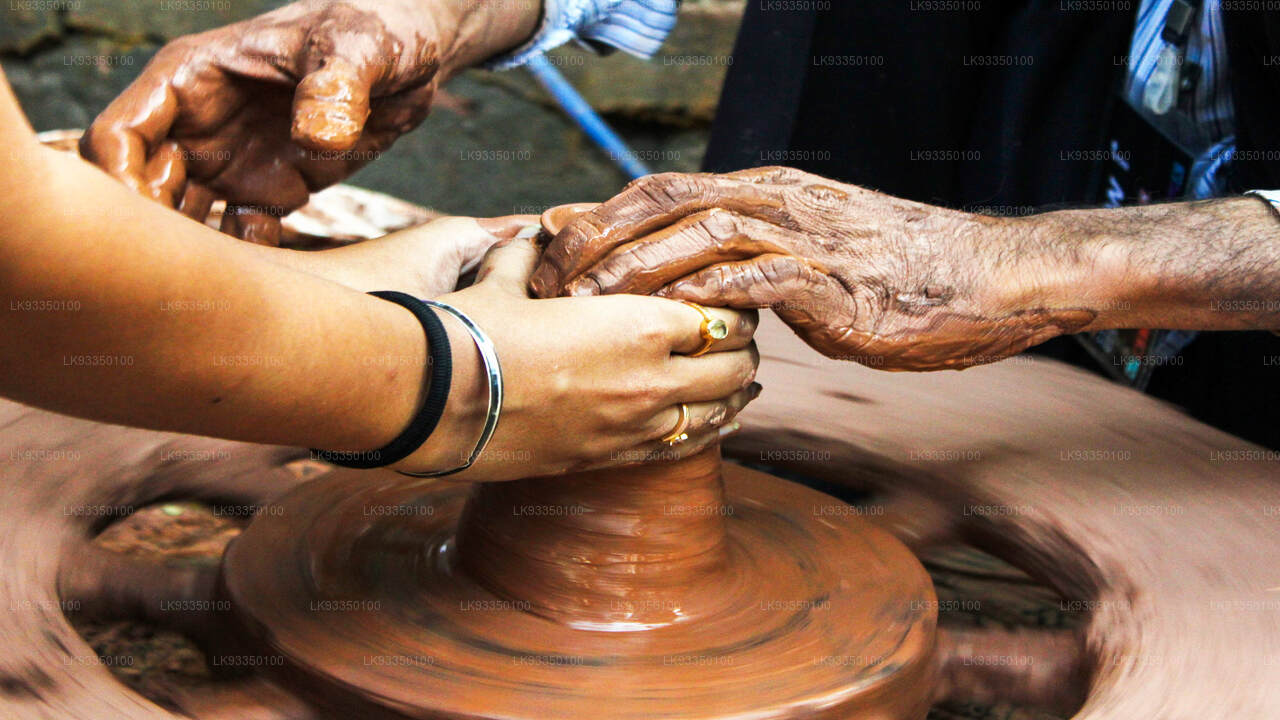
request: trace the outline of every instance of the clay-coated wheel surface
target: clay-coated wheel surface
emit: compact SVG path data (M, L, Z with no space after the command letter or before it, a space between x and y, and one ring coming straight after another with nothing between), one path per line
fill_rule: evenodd
M447 484L335 473L281 498L282 515L251 525L228 549L223 570L229 598L250 629L297 672L294 679L321 694L329 687L338 700L376 703L416 718L674 718L785 717L920 720L929 706L936 611L931 583L919 562L897 540L869 524L824 518L820 510L843 504L823 494L750 470L726 465L727 514L732 571L717 590L720 610L671 625L642 631L586 631L536 616L515 600L500 599L454 569L453 533L468 489ZM784 570L762 577L757 567Z
M87 544L102 525L148 504L177 497L236 503L260 503L298 484L305 474L297 463L299 451L131 429L79 420L0 400L0 493L0 569L0 717L101 720L168 720L181 716L124 688L70 624L65 613L74 611L102 617L139 617L189 630L194 617L210 632L217 632L219 613L200 613L211 606L215 567L152 564L95 550ZM192 710L222 706L236 697L242 718L299 718L297 703L273 688L251 682L254 691L241 693L242 684L229 683L217 693L167 698L170 707Z

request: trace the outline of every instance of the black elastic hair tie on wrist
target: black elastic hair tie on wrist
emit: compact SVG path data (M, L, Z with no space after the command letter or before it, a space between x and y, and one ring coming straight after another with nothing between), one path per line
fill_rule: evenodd
M450 345L445 328L433 309L414 296L394 291L376 291L369 294L402 306L411 311L422 325L428 344L428 362L430 370L429 387L424 401L406 428L394 439L381 449L369 451L344 451L312 450L315 457L338 466L357 469L371 469L391 465L411 455L426 441L437 426L444 412L451 386L452 366Z

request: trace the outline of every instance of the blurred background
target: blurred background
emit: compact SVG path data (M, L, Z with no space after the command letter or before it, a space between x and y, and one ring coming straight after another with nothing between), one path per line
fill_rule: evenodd
M524 68L500 73L472 70L454 80L425 123L349 181L451 214L482 216L536 213L559 203L606 200L629 180L608 155L593 145ZM286 4L283 0L194 0L178 4L168 0L41 0L0 5L0 61L36 131L85 127L137 74L167 40L248 18ZM647 62L618 53L602 58L573 46L550 53L550 60L625 139L637 159L656 171L697 171L746 0L685 0L678 24L658 56Z

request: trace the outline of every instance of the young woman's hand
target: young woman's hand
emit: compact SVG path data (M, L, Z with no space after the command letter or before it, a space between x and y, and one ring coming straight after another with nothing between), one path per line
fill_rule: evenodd
M530 240L517 239L501 243L488 254L472 287L437 298L470 316L493 340L502 365L506 393L501 419L491 443L473 468L457 477L467 480L502 480L559 473L571 470L681 457L701 450L719 438L720 431L760 390L753 382L759 358L752 337L758 321L755 311L707 309L728 326L728 335L700 357L686 357L702 348L702 316L690 306L672 300L629 295L538 300L528 297L528 279L540 255ZM488 398L480 358L469 335L452 318L445 318L454 358L454 386L441 425L422 448L398 467L403 470L422 471L458 466L470 453L481 431ZM660 441L678 426L681 402L689 406L688 440L672 446Z
M263 248L261 252L291 267L364 292L392 290L430 299L455 290L461 277L475 271L487 251L497 242L515 237L522 229L537 225L538 217L532 214L492 218L448 217L365 241L334 249L313 252Z

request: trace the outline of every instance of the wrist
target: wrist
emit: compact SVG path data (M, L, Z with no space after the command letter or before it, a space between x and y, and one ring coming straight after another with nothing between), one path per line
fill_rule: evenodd
M313 440L312 446L331 450L365 452L383 448L403 432L418 411L425 389L428 350L421 323L405 308L375 297L363 296L363 312L350 320L369 329L364 353L358 356L361 380L358 392L344 389L335 394L352 396L356 401L344 404L345 430L341 438Z
M488 389L483 368L483 362L470 333L458 320L448 313L437 310L449 339L452 364L451 388L444 412L436 429L418 449L394 467L408 471L434 471L454 468L466 462L481 433L488 406ZM424 371L422 375L424 381L428 373Z
M996 218L996 233L1001 247L999 256L1011 260L998 268L995 284L1001 306L1011 312L1052 311L1086 311L1094 316L1093 321L1078 331L1092 331L1114 326L1131 303L1129 295L1137 286L1122 263L1113 239L1099 233L1075 211L1061 211L1020 217Z
M363 401L345 405L344 422L347 430L334 442L319 443L325 450L321 457L343 466L364 468L387 467L416 472L451 470L466 462L475 439L460 460L454 460L470 434L478 416L482 424L485 412L477 396L472 345L470 333L449 314L408 300L385 298L388 309L398 312L393 323L375 331L382 342L368 345L372 352L357 359L366 370L363 387L354 395ZM405 314L416 327L416 335L404 325Z
M543 0L433 0L431 4L439 17L438 27L450 29L448 41L440 43L441 79L446 80L462 71L519 46L533 36L542 17Z

